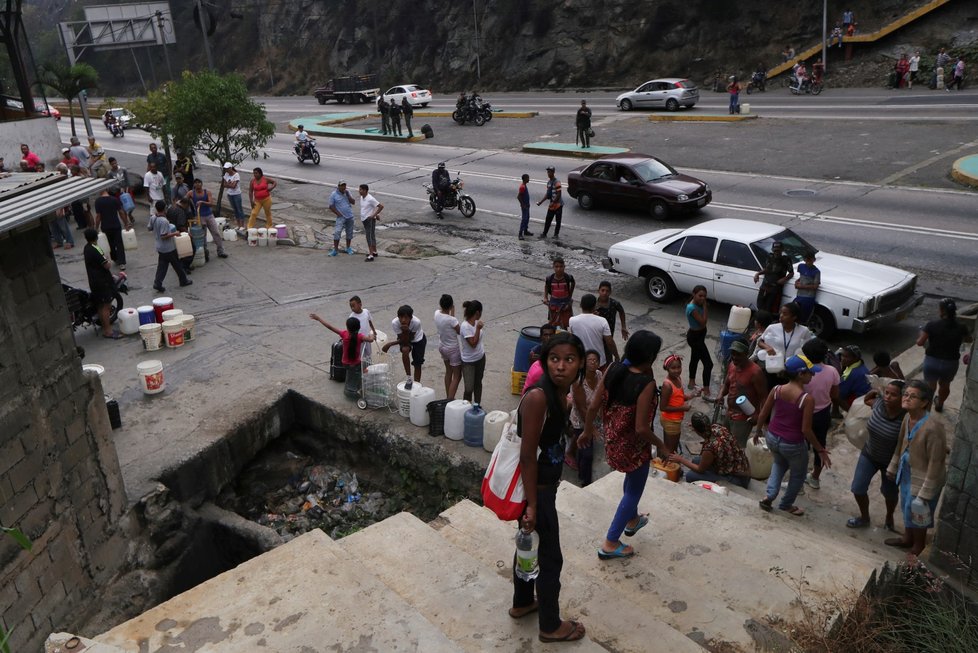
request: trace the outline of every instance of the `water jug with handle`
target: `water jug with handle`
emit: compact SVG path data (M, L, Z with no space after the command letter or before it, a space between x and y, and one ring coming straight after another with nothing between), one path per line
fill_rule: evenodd
M465 412L464 421L464 441L466 445L474 447L483 447L483 434L484 422L486 414L479 404L473 404L469 410Z
M915 528L927 528L931 521L931 512L929 507L926 502L919 497L915 497L911 503L911 520Z

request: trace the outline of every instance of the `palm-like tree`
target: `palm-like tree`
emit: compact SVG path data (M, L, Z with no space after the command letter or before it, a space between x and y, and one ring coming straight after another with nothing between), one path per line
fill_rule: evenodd
M91 65L84 63L78 63L70 66L65 63L44 62L41 67L40 82L50 88L54 93L67 100L69 107L69 114L71 121L71 134L76 137L75 117L73 110L73 103L84 90L95 88L98 82L98 73Z

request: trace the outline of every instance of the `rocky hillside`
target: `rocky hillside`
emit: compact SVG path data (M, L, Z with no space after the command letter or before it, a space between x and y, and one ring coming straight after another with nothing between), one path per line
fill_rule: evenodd
M216 24L211 44L217 68L242 73L256 93L306 93L325 78L348 72L378 72L384 85L410 81L426 84L440 92L476 87L487 90L546 88L624 87L653 76L680 75L704 82L718 69L731 73L753 70L757 63L776 64L786 44L801 49L821 38L821 2L753 0L605 0L477 0L473 2L436 0L246 0L212 0L206 3ZM862 31L873 31L924 0L857 0L829 3L830 29L845 7L851 8ZM172 2L179 44L169 52L174 68L199 68L206 65L190 1ZM931 26L914 45L926 51L951 41L953 31L978 12L974 2L962 0L951 3L920 23ZM112 76L103 75L103 93L121 94L139 88L135 68L123 57L112 58L118 67ZM165 77L165 64L159 48L141 54L144 76ZM861 50L858 56L874 63L877 51L896 48L902 43L899 33L878 46ZM57 13L58 7L77 12L79 3L33 0ZM105 54L95 54L90 61L104 71ZM862 83L858 73L847 76L855 83Z

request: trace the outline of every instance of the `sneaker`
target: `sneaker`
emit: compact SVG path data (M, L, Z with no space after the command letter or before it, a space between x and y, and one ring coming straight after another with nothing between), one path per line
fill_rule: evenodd
M533 236L534 234L528 230L524 232L525 237L526 236Z
M192 285L193 285L193 281L189 279L185 282L183 282L179 283L180 287L186 287Z
M518 235L518 240L525 240L524 236L521 234L522 235Z
M546 239L547 235L546 233L542 233L536 238L541 239Z
M167 290L161 285L153 285L153 289L158 292L164 292Z
M366 262L370 262L374 260L374 258L372 255L368 255L365 259Z
M220 252L216 255L220 258L228 258L228 254L223 252Z
M331 249L328 255L332 257L334 257L338 255L338 253L336 249Z
M348 247L345 252L349 255L353 255L354 253L354 251L352 247Z
M807 475L805 481L805 483L813 489L820 489L820 480L810 475Z

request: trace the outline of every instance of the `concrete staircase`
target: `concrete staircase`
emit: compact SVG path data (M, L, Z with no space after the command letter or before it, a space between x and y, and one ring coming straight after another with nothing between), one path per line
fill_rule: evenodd
M320 531L311 532L213 579L94 639L101 645L148 653L182 648L220 653L235 650L301 651L480 651L567 650L631 652L650 651L754 651L758 640L771 641L765 616L798 617L798 594L770 570L778 566L806 583L806 599L835 593L846 587L860 588L883 558L848 538L813 531L804 519L758 510L755 499L735 494L720 496L693 486L651 478L640 509L652 514L652 523L630 540L639 553L630 560L600 561L595 555L621 494L622 474L611 473L585 489L563 483L558 493L564 563L561 598L562 617L581 619L587 626L587 639L571 645L539 644L536 616L516 620L509 618L514 527L469 500L456 504L429 525L404 512L334 543Z

